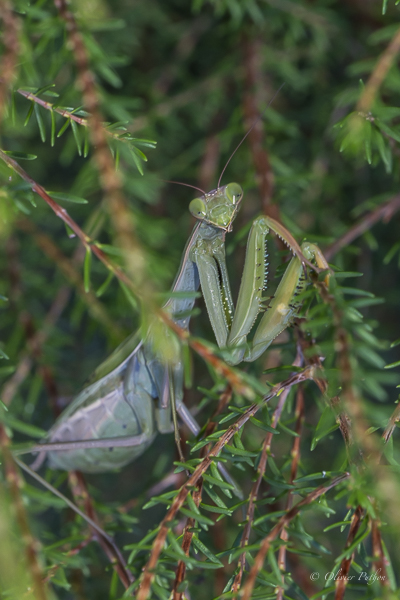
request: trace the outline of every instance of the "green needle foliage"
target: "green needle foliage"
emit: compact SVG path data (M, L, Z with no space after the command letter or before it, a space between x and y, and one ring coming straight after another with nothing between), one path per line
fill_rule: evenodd
M291 0L81 0L66 4L65 0L3 0L0 4L2 27L0 93L0 242L0 331L0 598L44 600L146 598L163 600L258 599L393 599L399 597L400 478L398 433L400 250L398 230L400 168L400 2L350 2ZM185 402L203 428L197 438L182 427L183 460L179 457L173 435L159 435L140 459L119 471L89 476L52 470L43 463L37 472L55 491L23 470L14 450L41 439L99 364L132 332L140 331L126 346L130 352L152 324L155 329L193 223L187 205L199 192L164 181L175 180L207 190L216 188L223 166L247 131L248 135L227 166L220 185L236 180L244 189L243 207L226 242L233 293L237 297L247 235L253 220L262 213L281 221L297 240L318 243L333 271L308 272L306 289L296 299L300 307L294 326L281 334L257 362L225 369L201 298L197 299L190 326L191 339L180 341L185 370ZM276 238L269 241L270 274L264 305L268 304L286 267L288 253ZM165 352L165 324L160 324L156 343ZM222 463L234 479L226 482L216 464ZM81 509L77 515L62 494ZM22 457L26 465L34 461L29 453Z

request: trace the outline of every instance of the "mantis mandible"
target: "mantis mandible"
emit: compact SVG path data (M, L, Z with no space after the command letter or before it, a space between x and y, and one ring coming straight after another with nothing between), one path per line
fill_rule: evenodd
M266 216L260 216L253 222L248 238L245 262L236 308L232 300L225 258L225 235L231 231L243 197L242 188L236 183L230 183L194 199L188 208L197 221L186 245L172 291L181 293L169 299L164 308L182 328L187 329L195 300L192 294L185 298L181 294L195 292L201 286L209 318L219 347L225 349L225 360L232 365L257 359L278 335L293 321L298 309L294 296L303 288L305 263L314 260L319 268L327 268L326 262L317 246L306 242L300 247L288 231L275 220ZM90 382L57 420L48 433L45 443L34 446L30 452L46 452L52 468L96 473L124 466L140 455L152 442L157 432L171 432L171 403L175 406L180 418L196 436L200 429L183 402L183 364L180 359L172 365L165 365L154 350L149 335L141 341L137 334L128 338L95 372ZM294 253L268 309L264 312L251 342L246 339L262 309L262 296L266 281L267 264L265 254L266 238L270 229L283 239Z

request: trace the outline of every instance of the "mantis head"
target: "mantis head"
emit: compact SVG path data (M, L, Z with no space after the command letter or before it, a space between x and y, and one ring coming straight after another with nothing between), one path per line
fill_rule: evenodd
M189 208L190 212L196 219L228 232L232 231L232 224L238 211L243 195L243 191L240 185L236 183L230 183L191 201Z

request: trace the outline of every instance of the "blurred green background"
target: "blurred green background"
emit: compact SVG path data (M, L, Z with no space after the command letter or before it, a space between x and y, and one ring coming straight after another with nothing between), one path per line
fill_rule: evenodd
M82 0L69 5L81 33L98 89L103 120L135 139L110 142L123 182L123 189L146 262L146 276L156 292L167 292L173 280L193 222L187 206L198 192L163 180L175 180L207 190L215 188L225 163L259 115L263 117L232 158L221 182L237 181L245 190L243 206L226 244L234 298L240 282L247 233L254 218L262 212L280 219L296 238L318 243L338 268L364 274L343 284L377 295L367 306L358 305L376 339L353 339L352 363L370 426L384 428L397 400L398 370L384 370L385 365L399 360L398 347L388 348L400 335L398 312L400 247L395 199L399 195L400 87L399 57L400 8L396 2L313 0L174 0ZM46 431L96 367L127 336L141 325L140 306L135 306L114 277L100 299L94 294L108 277L105 267L93 257L89 298L83 290L83 250L48 206L3 163L1 167L0 236L2 240L0 294L9 300L2 302L0 315L2 351L10 358L1 362L2 401L11 407L3 420L18 442L40 434L33 427ZM52 112L25 97L27 92L85 118L81 89L77 83L77 69L62 16L50 1L15 1L3 6L3 77L7 85L1 134L1 149L36 156L36 160L18 162L44 189L85 199L87 204L58 200L76 222L103 244L118 245L118 236L109 217L86 128L75 124L62 131L68 119L54 112L56 137L52 135ZM67 538L76 546L86 527L59 511L61 503L30 480L23 493L33 533L42 543L41 560L50 570L50 598L119 598L123 590L101 552L93 543L74 556L60 558ZM120 472L88 477L91 493L106 528L116 533L120 547L140 538L164 516L164 506L141 511L149 489L171 471L176 455L173 436L160 436L142 458ZM329 547L329 556L316 544L314 558L293 555L287 566L297 584L285 597L312 597L323 585L307 587L311 570L327 573L346 542L345 534L321 532L329 520L313 513L304 519L318 543ZM339 431L324 440L323 451L310 452L310 443L324 405L315 389L307 398L302 473L341 469L347 457ZM221 392L222 382L197 356L191 356L193 385L185 391L185 403L194 408L207 396L199 387ZM221 573L193 574L188 599L219 597L233 569ZM296 347L291 333L247 371L261 378L263 369L293 362ZM392 202L385 217L330 255L329 248L351 228L387 202ZM313 331L331 370L336 362L329 322ZM215 341L202 300L190 326L193 335ZM228 524L214 533L214 551L230 547L238 532ZM0 553L0 590L20 597L23 592L5 577L12 572ZM387 547L398 567L397 524L386 517ZM283 436L272 451L280 468L287 468L291 439ZM386 597L380 587L348 588L346 599ZM282 250L272 238L269 247L272 272L280 265ZM47 477L66 492L65 474L47 472ZM246 441L253 449L263 442L250 432ZM214 407L211 400L198 418L203 423ZM369 102L366 93L371 78L377 82ZM338 499L341 520L345 520L346 501ZM249 473L246 486L248 494L253 475ZM120 507L129 502L129 515ZM11 12L15 31L6 17ZM270 296L276 284L271 276Z

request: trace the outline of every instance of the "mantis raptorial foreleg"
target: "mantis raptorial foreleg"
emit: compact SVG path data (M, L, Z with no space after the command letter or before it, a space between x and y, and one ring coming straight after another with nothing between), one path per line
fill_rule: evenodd
M327 262L323 263L319 249L312 244L304 243L301 249L284 228L272 218L262 216L254 221L248 238L245 263L237 303L236 310L233 309L229 282L226 276L225 258L220 246L213 240L202 240L193 247L191 256L198 268L202 290L208 313L218 345L228 350L225 356L227 362L233 365L243 361L253 361L265 351L271 343L293 320L297 312L295 297L303 285L304 274L303 257L307 262L318 259L322 268L328 268ZM280 283L268 310L264 314L256 330L252 342L248 343L247 338L260 312L264 309L262 295L266 285L267 265L265 255L266 237L270 229L277 233L297 255L291 260Z

